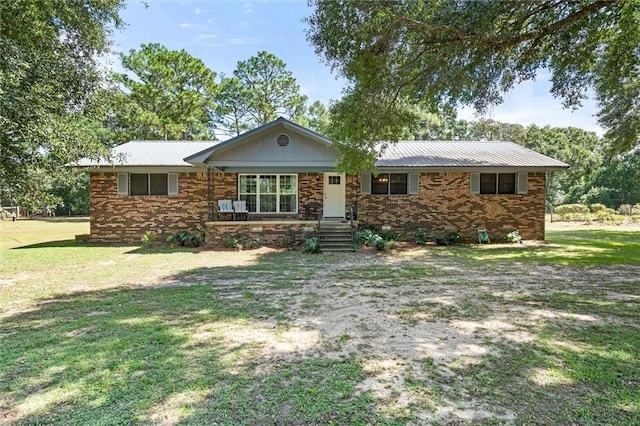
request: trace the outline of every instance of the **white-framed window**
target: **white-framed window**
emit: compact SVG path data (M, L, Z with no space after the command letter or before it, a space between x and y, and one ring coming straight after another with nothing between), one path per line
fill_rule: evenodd
M238 189L239 199L246 201L247 209L249 212L260 213L297 213L298 208L297 195L297 183L298 179L296 174L240 174L238 180Z
M419 193L419 173L384 173L374 176L370 173L363 173L361 176L361 194L384 195L413 195Z
M471 173L471 193L476 194L527 194L527 188L528 174L525 172L520 172L516 173Z
M117 173L117 193L120 195L130 195L134 196L145 195L178 195L178 173Z

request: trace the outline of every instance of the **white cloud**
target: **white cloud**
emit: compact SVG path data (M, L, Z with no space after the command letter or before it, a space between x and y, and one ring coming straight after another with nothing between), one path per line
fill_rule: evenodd
M205 12L205 11L199 8L196 8L194 12L195 15L199 15Z
M194 38L197 40L207 40L219 38L217 34L200 34Z
M204 45L212 47L221 47L234 46L253 45L262 43L266 40L262 37L239 37L235 38L229 38L218 43L203 43Z
M254 12L252 4L249 2L248 2L244 4L245 12L247 14L253 13Z

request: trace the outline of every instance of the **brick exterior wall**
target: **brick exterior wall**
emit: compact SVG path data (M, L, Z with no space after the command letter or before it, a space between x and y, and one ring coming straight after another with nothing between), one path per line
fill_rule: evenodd
M486 226L492 240L500 241L507 232L518 229L524 239L544 240L545 186L545 173L528 173L528 193L520 195L486 195L470 194L470 173L458 173L420 173L419 184L419 193L415 195L359 195L359 184L354 176L349 177L347 196L358 200L358 222L362 225L389 226L391 231L400 233L406 238L410 238L410 233L417 228L435 229L437 235L442 237L452 230L458 231L463 241L471 242L476 238L478 226Z
M545 173L528 173L528 193L521 195L470 195L470 173L446 173L420 173L418 195L361 195L359 177L348 175L346 183L345 212L354 203L357 207L357 219L361 225L386 226L408 238L413 230L420 227L435 229L440 237L453 230L458 230L464 241L471 242L476 236L478 226L486 226L492 239L498 241L509 231L518 229L525 239L544 240ZM196 226L209 221L207 197L207 173L179 173L179 196L117 196L116 173L91 173L91 242L140 242L140 237L147 231L157 232L161 229L164 235L186 229L194 230ZM230 224L209 229L216 235L210 235L210 245L222 246L222 235L243 233L251 238L261 240L265 245L282 246L303 240L305 224L282 223L277 225L265 224L261 232L252 232L248 224ZM318 213L322 214L323 194L323 173L299 173L298 178L298 213L285 215L249 215L249 220L316 220ZM237 173L215 173L213 177L214 187L213 195L214 207L213 211L217 213L217 199L238 199Z
M315 236L317 232L316 222L287 222L285 221L278 223L266 221L264 223L222 222L210 222L206 224L209 240L208 244L212 247L225 247L227 238L232 237L238 239L241 244L250 244L251 241L258 241L260 245L272 247L294 247L302 245L305 239Z
M186 229L194 231L197 225L202 224L207 220L207 173L180 173L178 177L179 194L175 196L130 196L117 194L117 173L91 173L90 182L90 210L91 228L89 241L108 243L140 243L141 236L148 231L156 233L161 230L163 236Z

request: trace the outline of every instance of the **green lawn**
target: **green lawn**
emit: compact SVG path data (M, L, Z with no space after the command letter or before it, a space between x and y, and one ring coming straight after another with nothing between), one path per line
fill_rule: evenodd
M640 229L600 228L550 229L546 245L424 247L388 253L325 254L315 255L262 249L244 252L122 246L75 246L73 235L89 232L86 221L0 221L0 424L345 424L640 424Z

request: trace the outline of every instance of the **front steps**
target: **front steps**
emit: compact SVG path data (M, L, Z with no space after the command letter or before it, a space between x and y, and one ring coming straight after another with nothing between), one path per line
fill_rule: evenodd
M354 252L350 223L337 220L324 220L320 222L319 233L319 239L320 247L323 252Z

